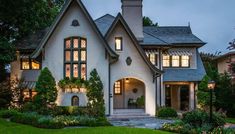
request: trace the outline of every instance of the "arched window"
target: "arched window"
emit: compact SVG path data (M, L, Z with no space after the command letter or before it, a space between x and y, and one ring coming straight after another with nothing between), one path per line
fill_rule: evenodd
M73 107L74 106L79 106L79 97L75 96L73 96L71 102Z

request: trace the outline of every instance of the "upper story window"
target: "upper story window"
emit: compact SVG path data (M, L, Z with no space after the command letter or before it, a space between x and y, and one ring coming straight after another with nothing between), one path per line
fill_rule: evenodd
M190 67L190 57L188 56L174 56L164 55L163 58L163 67Z
M33 59L27 58L22 58L21 61L21 69L24 70L39 70L41 66L40 62L37 61Z
M74 38L69 38L65 40L64 57L64 72L65 77L72 78L72 77L77 78L86 79L87 71L86 73L87 67L86 68L87 52L87 43L86 39L78 37L72 37Z
M122 43L122 37L115 37L115 50L118 51L122 51L123 44Z
M157 54L153 53L149 53L151 54L147 54L147 56L151 62L152 64L157 66Z
M190 61L188 60L190 60L189 56L182 56L181 59L181 66L184 67L189 67L190 65Z
M170 56L168 55L163 55L163 67L170 67Z
M179 67L180 65L180 56L172 56L172 67Z

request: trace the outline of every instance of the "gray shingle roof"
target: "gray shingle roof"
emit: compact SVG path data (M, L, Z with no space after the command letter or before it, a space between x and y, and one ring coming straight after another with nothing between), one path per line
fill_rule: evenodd
M20 40L15 43L17 49L22 50L27 50L31 49L32 50L36 49L39 44L48 31L49 29L50 28L46 28L42 30L40 30L38 31L32 34L31 34Z
M109 14L107 14L95 20L95 22L98 28L102 34L104 36L107 32L109 28L110 28L112 24L115 19L115 17Z
M159 39L165 42L165 43L172 44L178 44L182 45L189 44L204 44L204 42L202 41L192 33L191 28L188 26L169 26L165 27L158 26L160 27L150 26L146 26L148 27L144 27L144 33L151 35L156 38L156 42L155 40L156 45L161 45L163 44L159 44ZM147 41L143 40L145 41L141 44L144 45L148 45L148 41Z
M163 78L164 82L174 82L179 81L183 82L188 81L201 81L202 79L206 74L201 58L199 54L197 54L197 69L176 69L172 68L164 69L165 73L163 74Z

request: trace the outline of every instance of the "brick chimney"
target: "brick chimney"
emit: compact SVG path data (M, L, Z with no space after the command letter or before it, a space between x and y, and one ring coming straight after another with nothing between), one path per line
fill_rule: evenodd
M143 41L144 36L143 35L143 19L142 6L143 8L142 1L144 0L121 0L122 4L122 14L125 20L134 34L138 40L139 41Z

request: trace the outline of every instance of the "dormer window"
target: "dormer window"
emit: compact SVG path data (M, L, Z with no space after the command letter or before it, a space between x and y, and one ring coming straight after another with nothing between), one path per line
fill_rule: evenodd
M186 68L190 67L190 57L186 55L182 56L178 56L176 55L172 56L168 55L164 55L163 58L163 67L172 67L177 68L179 67Z
M122 43L122 37L116 37L115 40L115 50L118 51L122 51L123 44Z
M181 59L181 66L184 67L189 67L190 65L189 58L190 60L189 56L182 56Z
M180 65L180 56L172 56L172 67L179 67Z

